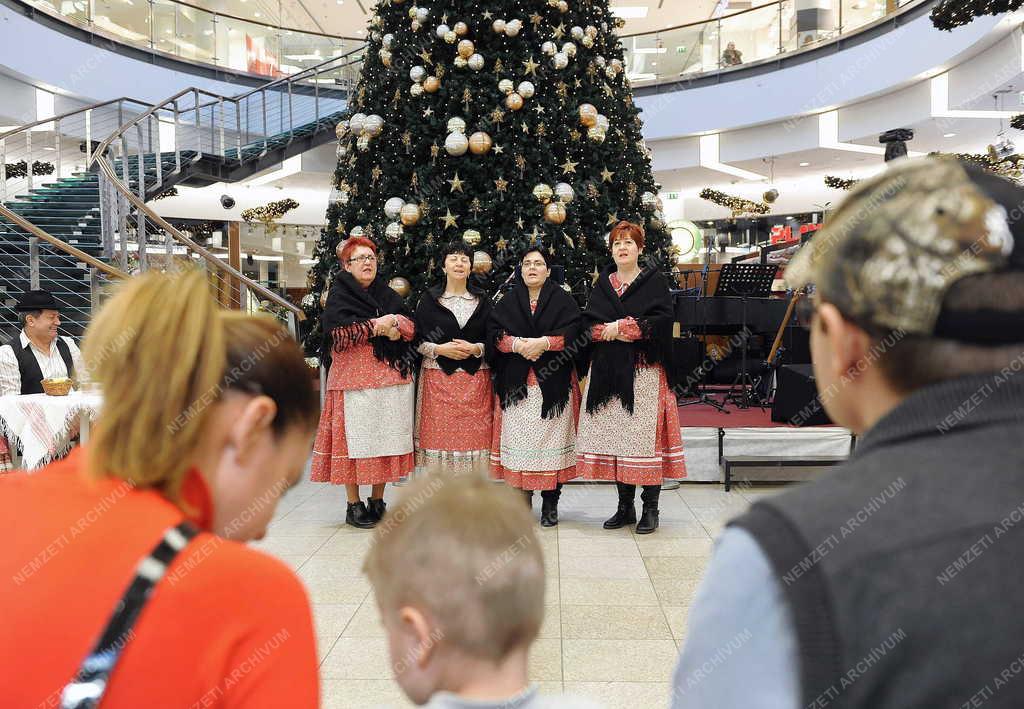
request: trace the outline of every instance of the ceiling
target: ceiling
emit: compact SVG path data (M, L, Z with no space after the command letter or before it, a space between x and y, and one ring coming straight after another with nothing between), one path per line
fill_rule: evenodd
M358 36L368 23L375 5L374 0L191 0L193 4L209 10L294 29L344 36ZM613 0L610 6L629 8L630 15L620 35L654 31L715 17L716 7L723 5L722 14L728 14L764 4L772 0Z

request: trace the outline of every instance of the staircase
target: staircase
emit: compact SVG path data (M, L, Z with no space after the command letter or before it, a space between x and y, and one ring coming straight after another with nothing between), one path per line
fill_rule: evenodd
M285 314L292 329L303 316L300 308L245 276L174 228L145 205L146 201L174 185L200 186L241 180L335 138L335 125L343 116L351 80L345 80L346 69L358 61L353 52L232 98L190 88L154 106L127 97L99 104L0 134L0 341L5 341L21 328L13 306L18 294L33 287L51 291L61 305L62 333L80 338L108 282L135 270L172 267L172 259L187 258L207 269L213 287L224 307L250 309L254 298L268 300ZM35 162L53 164L56 179L31 175ZM6 179L22 160L28 175Z

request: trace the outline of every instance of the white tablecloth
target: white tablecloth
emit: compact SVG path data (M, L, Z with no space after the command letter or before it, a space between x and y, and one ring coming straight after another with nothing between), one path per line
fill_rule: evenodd
M22 467L27 470L41 467L67 451L70 446L70 440L79 430L80 420L88 424L98 413L103 399L99 393L75 391L66 396L51 396L44 394L0 396L0 429L11 444L12 449L18 447L22 452Z

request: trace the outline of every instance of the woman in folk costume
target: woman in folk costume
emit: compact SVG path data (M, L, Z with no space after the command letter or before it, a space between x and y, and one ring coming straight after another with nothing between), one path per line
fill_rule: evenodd
M541 524L546 527L558 525L557 505L563 483L576 477L575 440L580 398L575 368L574 345L578 346L580 311L574 299L550 278L551 269L541 248L533 248L526 252L520 265L521 278L494 308L490 320L488 336L497 404L495 408L491 453L491 475L525 492L528 504L532 504L533 490L540 490L542 499Z
M396 482L414 469L413 428L415 351L412 345L415 329L412 315L399 296L377 274L376 246L368 239L353 236L339 246L339 259L343 268L333 279L322 318L323 327L333 359L327 380L327 390L314 449L311 480L346 485L348 503L346 523L359 528L372 528L385 512L383 493L386 482ZM360 499L359 485L372 485L367 506Z
M491 302L486 293L468 281L472 268L472 250L465 242L458 240L451 243L442 254L445 280L423 294L416 311L418 350L423 357L418 385L416 421L416 468L425 472L476 472L482 475L487 473L492 421L493 391L488 367L484 360L487 321L491 310Z
M622 220L612 230L608 239L614 262L600 274L583 315L583 324L591 338L589 375L584 395L585 409L580 416L577 445L577 469L584 478L615 481L618 489L618 509L603 525L610 530L638 522L634 504L636 485L642 485L643 512L635 531L639 534L651 533L658 527L658 504L663 477L678 478L686 476L676 399L670 388L664 364L669 361L673 316L672 301L667 280L652 267L641 269L637 261L644 245L644 232L640 226Z

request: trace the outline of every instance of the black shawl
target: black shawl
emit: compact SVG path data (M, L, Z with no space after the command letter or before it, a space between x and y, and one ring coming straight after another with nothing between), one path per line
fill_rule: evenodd
M417 343L424 342L439 344L448 343L455 339L462 339L471 343L486 343L486 326L491 310L491 302L484 291L472 284L467 284L467 290L478 298L478 305L464 327L460 327L454 314L438 302L444 291L443 282L427 290L420 299L415 315L417 332ZM460 368L472 375L478 371L483 360L475 356L461 360L457 360L442 356L437 358L438 365L445 374L450 376Z
M633 414L635 369L644 364L663 364L671 386L675 379L673 368L670 363L674 314L673 303L667 280L653 267L647 265L620 298L611 285L609 277L617 269L614 264L602 270L583 315L583 324L588 335L592 326L632 316L640 327L644 339L633 342L592 340L588 353L590 361L590 374L586 410L591 414L616 397L629 413Z
M571 375L581 343L578 339L580 323L580 310L574 299L550 278L540 290L536 312L531 312L528 288L522 280L494 307L488 328L488 349L496 392L503 410L514 405L527 397L527 382L529 371L533 368L543 395L542 419L556 418L561 415L569 401L572 384ZM497 343L505 334L516 337L563 336L566 350L545 352L534 363L516 353L504 353L497 350Z
M400 296L378 275L368 288L363 288L348 271L342 270L334 277L322 317L323 330L330 343L329 350L338 353L364 340L372 344L375 358L407 377L414 371L417 357L412 343L401 339L393 341L384 336L373 336L370 320L385 314L398 314L413 318L411 313Z

